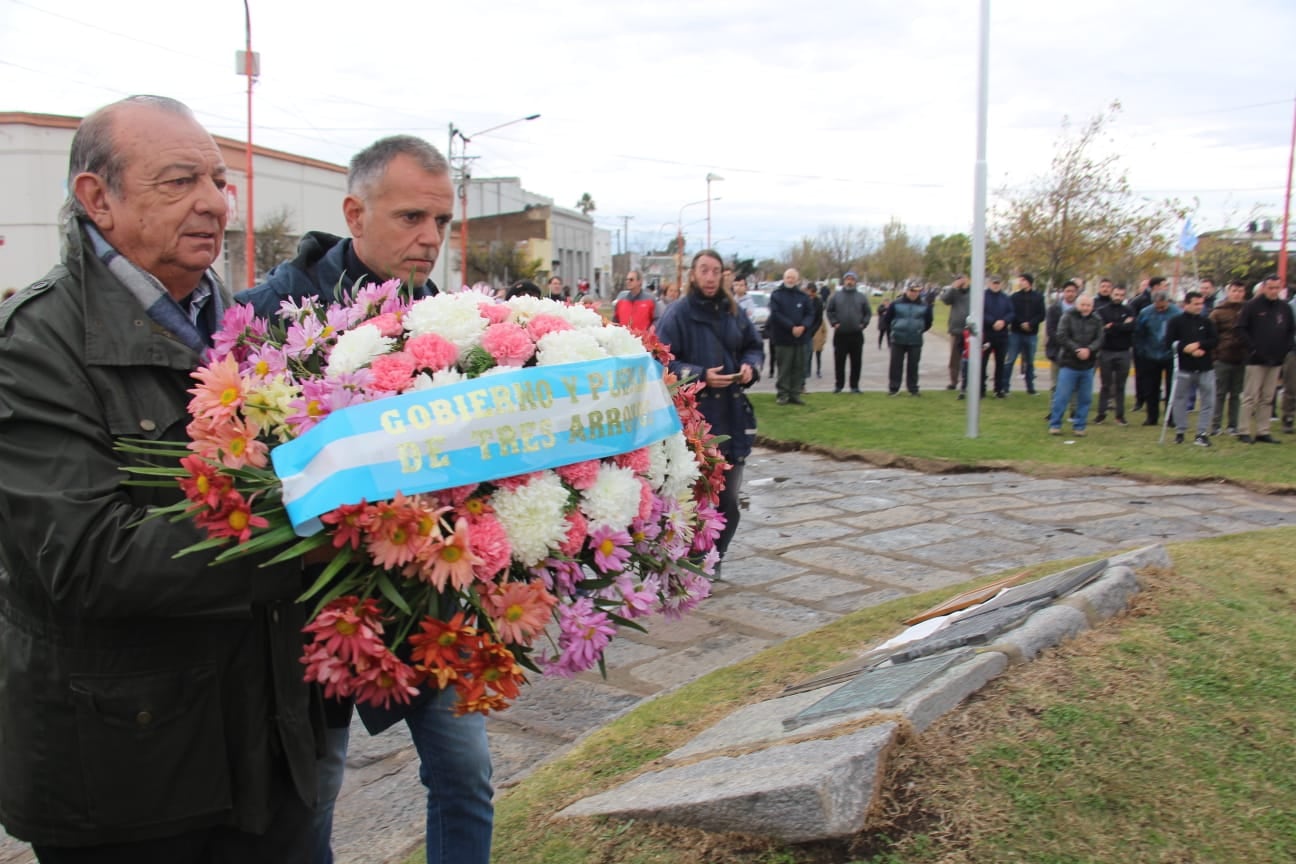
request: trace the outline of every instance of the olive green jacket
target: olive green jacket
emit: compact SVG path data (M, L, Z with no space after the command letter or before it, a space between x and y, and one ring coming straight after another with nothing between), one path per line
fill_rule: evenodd
M63 264L0 306L0 820L12 835L42 845L79 846L167 836L202 826L227 825L256 833L263 832L282 795L294 793L310 805L314 800L314 749L308 687L301 681L302 610L291 602L300 589L300 567L259 568L245 562L211 568L209 555L173 556L202 537L189 521L141 520L151 506L177 501L179 489L124 486L126 457L112 448L121 437L186 441L189 372L201 360L189 347L152 322L128 290L109 273L78 229L68 244Z

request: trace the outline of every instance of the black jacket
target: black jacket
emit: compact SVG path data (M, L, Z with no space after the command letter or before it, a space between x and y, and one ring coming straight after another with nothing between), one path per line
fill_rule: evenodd
M1095 302L1095 313L1101 320L1104 326L1104 334L1103 351L1128 351L1132 348L1134 330L1138 314L1122 303L1118 304L1109 299L1100 309Z
M657 325L656 336L670 348L674 358L670 365L671 371L681 378L690 377L705 379L707 369L721 366L724 373L736 373L746 363L756 372L761 369L764 360L763 343L753 323L742 312L732 313L727 298L720 294L711 300L697 292L690 293L669 306ZM755 418L748 400L741 387L736 383L721 389L705 387L698 393L698 408L711 425L714 434L731 436L719 445L727 460L744 459L750 453L755 434Z
M1010 295L1013 311L1013 320L1010 328L1012 332L1034 334L1038 334L1046 316L1045 302L1040 292L1033 290L1019 290ZM1029 324L1030 330L1024 329L1023 324Z
M151 320L134 296L107 270L79 231L70 238L64 263L0 307L0 820L12 835L41 845L82 846L162 837L205 826L227 825L262 833L286 794L314 804L315 754L308 689L301 676L303 608L292 602L301 589L300 565L261 569L247 560L211 568L212 552L173 556L206 536L189 521L142 520L149 508L180 500L179 487L124 486L123 464L142 461L113 447L127 437L184 442L196 352Z
M336 299L335 291L350 289L357 281L381 283L390 277L372 272L355 254L352 240L321 232L306 232L299 243L297 257L270 269L262 283L235 295L236 302L253 305L257 316L274 320L282 302L290 299L299 303L307 297L317 296L328 303ZM430 281L412 293L415 299L438 294L436 286Z
M1292 310L1289 304L1280 299L1270 300L1261 293L1245 303L1238 317L1236 327L1247 346L1246 365L1281 366L1287 354L1292 349L1294 327Z
M769 303L770 313L767 325L771 346L786 345L809 344L813 332L814 318L814 307L811 299L800 290L781 283L771 294ZM802 326L806 328L800 337L792 336L793 326Z
M933 309L921 300L910 301L904 294L888 306L883 316L883 326L890 331L892 344L902 346L923 345L923 333L931 328L933 321Z
M1168 348L1178 341L1178 369L1190 372L1210 371L1213 367L1213 352L1217 342L1217 333L1213 322L1205 314L1192 314L1185 312L1170 320L1166 327L1165 341ZM1206 352L1204 356L1198 357L1190 355L1184 351L1184 346L1197 342Z
M1101 320L1093 313L1083 317L1077 309L1073 309L1063 315L1058 326L1058 362L1060 366L1075 369L1093 369L1096 363L1097 353L1103 345L1103 330ZM1076 353L1081 348L1089 349L1089 357L1082 359Z

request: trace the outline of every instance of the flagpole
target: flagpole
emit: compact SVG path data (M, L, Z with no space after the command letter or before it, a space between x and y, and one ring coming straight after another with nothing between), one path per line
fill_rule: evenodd
M1278 259L1278 274L1280 287L1286 288L1288 254L1287 250L1292 188L1293 182L1293 165L1296 160L1296 100L1294 100L1293 123L1289 157L1282 229Z
M988 103L990 0L983 0L980 4L976 159L974 171L974 210L971 264L972 270L967 324L974 336L973 344L969 347L966 384L967 409L966 434L968 438L979 438L980 398L982 380L983 308L986 251L987 143ZM961 333L951 338L963 338Z

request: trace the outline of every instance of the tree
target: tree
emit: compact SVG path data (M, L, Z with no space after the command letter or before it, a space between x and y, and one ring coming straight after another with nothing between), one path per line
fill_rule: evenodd
M998 193L1002 200L994 212L995 234L1000 246L999 264L1005 269L1011 266L1033 272L1049 288L1071 278L1089 275L1145 272L1166 257L1179 205L1171 200L1153 204L1135 196L1116 155L1098 156L1092 151L1120 110L1120 102L1113 102L1105 114L1095 115L1074 137L1066 120L1048 174L1035 179L1025 191L1015 196L1006 188Z
M803 237L783 254L783 258L789 261L789 266L798 270L801 277L808 280L818 280L828 273L829 268L822 251L815 242L813 238Z
M815 245L819 252L819 260L828 272L827 275L840 278L845 272L852 270L863 270L866 259L874 245L872 234L868 229L848 226L831 226L821 228L815 240Z
M594 200L588 192L585 192L575 205L585 216L596 209L596 205Z
M928 281L944 285L949 284L958 274L970 274L972 249L970 239L967 234L958 233L949 235L935 235L930 239L924 252L923 277Z
M1212 278L1219 286L1238 278L1250 287L1276 268L1274 256L1255 247L1251 242L1232 240L1221 237L1204 236L1200 238L1195 253L1197 273L1204 278ZM1192 266L1186 262L1185 268Z
M510 284L519 280L533 280L545 264L540 258L527 259L524 251L525 244L490 243L470 244L468 254L468 275L470 283L485 281L495 284Z
M868 267L870 274L893 286L897 286L909 278L918 276L922 272L924 263L923 253L911 240L904 224L894 217L882 228L882 241L878 250L871 255L868 261Z
M278 264L292 257L296 249L299 237L293 233L291 222L291 212L286 208L281 208L268 217L255 230L255 266L258 274L263 274Z

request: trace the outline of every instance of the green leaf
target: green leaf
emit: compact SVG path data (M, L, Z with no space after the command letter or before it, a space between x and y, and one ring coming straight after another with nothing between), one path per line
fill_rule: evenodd
M271 566L294 558L298 558L322 546L329 544L332 540L325 534L321 532L304 539L282 551L266 562L263 566Z
M330 583L352 558L352 551L349 547L341 550L324 568L313 584L297 598L299 603L309 599Z
M377 571L377 586L384 597L398 609L407 615L411 614L411 610L405 599L384 571Z

